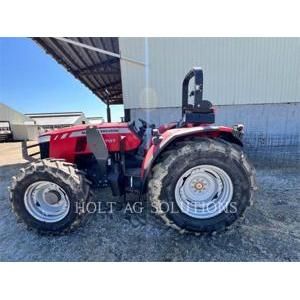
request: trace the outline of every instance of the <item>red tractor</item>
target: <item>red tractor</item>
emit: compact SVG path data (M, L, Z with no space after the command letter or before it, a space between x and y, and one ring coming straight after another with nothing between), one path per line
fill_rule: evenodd
M14 212L30 227L40 233L57 234L66 233L77 227L88 212L86 207L91 199L91 188L110 186L113 196L121 196L131 192L146 194L155 211L167 225L182 232L211 233L224 230L242 215L251 202L255 187L254 170L243 152L242 143L243 125L228 127L212 125L215 120L214 109L209 101L202 100L203 88L203 71L199 68L193 68L186 76L183 82L182 101L182 118L179 122L161 126L157 129L143 120L139 120L142 126L136 127L135 122L125 123L105 123L94 126L82 125L46 132L39 136L40 159L33 162L19 172L12 180L10 191L10 198ZM194 90L189 94L189 82L194 77ZM193 104L189 104L189 97L193 98Z

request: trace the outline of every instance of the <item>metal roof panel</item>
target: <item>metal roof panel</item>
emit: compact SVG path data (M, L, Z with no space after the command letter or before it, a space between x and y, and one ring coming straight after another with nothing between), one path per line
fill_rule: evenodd
M77 46L55 38L47 37L36 37L32 39L36 42L49 54L94 93L98 97L104 102L112 105L115 104L123 104L122 85L121 79L120 62L119 58L114 57L88 49ZM117 37L71 37L67 39L83 44L119 54L119 43Z

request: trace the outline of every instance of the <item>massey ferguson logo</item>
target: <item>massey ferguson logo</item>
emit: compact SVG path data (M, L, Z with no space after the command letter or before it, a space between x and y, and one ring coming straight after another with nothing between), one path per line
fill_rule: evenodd
M100 130L100 133L119 133L119 130L117 129L99 129L101 130L98 129L99 132Z
M105 142L111 144L111 143L115 143L116 141L116 139L104 139Z
M130 130L127 128L107 128L103 129L97 129L99 133L104 134L126 134L130 133ZM86 136L86 131L84 130L80 131L77 131L73 132L68 136L72 138L82 136ZM114 140L115 142L115 139L107 139L110 140Z

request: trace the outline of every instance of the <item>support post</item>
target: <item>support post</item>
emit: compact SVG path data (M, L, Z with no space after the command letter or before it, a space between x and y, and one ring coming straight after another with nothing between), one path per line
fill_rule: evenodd
M110 124L111 120L111 112L110 107L109 100L107 100L107 122L109 122Z

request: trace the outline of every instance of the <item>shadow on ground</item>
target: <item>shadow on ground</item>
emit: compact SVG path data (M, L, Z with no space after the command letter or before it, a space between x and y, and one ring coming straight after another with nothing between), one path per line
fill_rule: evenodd
M10 179L24 163L0 167L0 261L7 261L300 261L300 214L300 178L299 169L294 167L276 169L264 168L259 168L257 172L257 178L259 189L255 196L254 206L247 210L244 220L225 233L211 237L197 237L190 235L181 235L165 226L157 217L145 210L142 214L134 214L124 210L115 210L111 213L104 213L91 215L86 224L71 235L56 237L39 236L25 228L24 224L16 222L16 218L11 212L7 189ZM103 201L113 200L108 189L96 193L95 199Z

